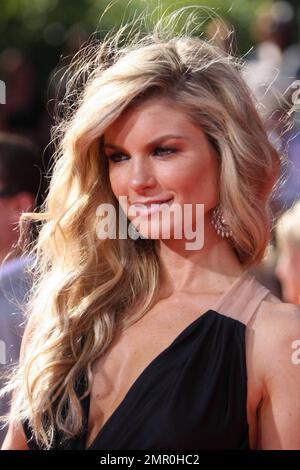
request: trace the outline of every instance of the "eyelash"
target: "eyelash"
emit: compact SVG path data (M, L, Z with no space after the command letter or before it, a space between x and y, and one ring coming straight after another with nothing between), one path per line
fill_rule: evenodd
M175 148L165 147L156 147L154 151L161 150L163 150L165 152L167 151L171 153L175 153L176 151L176 149ZM124 154L118 153L114 153L109 156L108 157L109 160L113 162L116 162L115 159L117 157Z

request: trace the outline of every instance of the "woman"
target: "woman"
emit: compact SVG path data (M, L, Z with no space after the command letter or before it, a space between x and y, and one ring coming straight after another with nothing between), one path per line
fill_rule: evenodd
M281 216L276 226L276 239L278 251L278 256L276 266L275 273L281 284L282 292L282 297L284 301L300 305L300 201L297 201L292 207Z
M295 305L282 303L248 273L247 268L261 262L269 239L270 223L269 199L279 171L279 156L271 145L239 70L240 63L208 42L184 35L166 38L160 22L154 32L118 48L119 34L94 48L95 55L81 63L81 77L88 71L87 80L78 99L70 93L73 113L58 126L59 148L44 212L40 217L44 220L35 252L38 261L35 267L36 285L28 310L30 314L22 347L22 359L5 390L14 392L8 433L2 449L249 449L300 449L298 389L300 382L299 370L291 360L291 343L300 336L300 311ZM138 236L99 237L98 206L108 203L117 210L117 221L110 220L110 229L118 226L124 212L128 229L132 221ZM187 236L174 236L181 223L170 216L172 207L193 207L190 230L203 233L203 245L195 249L187 249ZM169 213L162 211L169 207L170 236L163 237L162 226ZM195 213L196 204L204 204L203 217L198 220ZM149 204L154 201L153 213L149 216Z

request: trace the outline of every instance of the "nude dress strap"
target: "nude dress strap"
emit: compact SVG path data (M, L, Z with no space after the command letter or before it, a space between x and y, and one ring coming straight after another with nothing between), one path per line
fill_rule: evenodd
M228 291L221 297L214 307L214 310L222 314L238 320L246 325L250 322L255 313L262 302L268 295L271 292L264 286L251 274L246 270L232 285Z

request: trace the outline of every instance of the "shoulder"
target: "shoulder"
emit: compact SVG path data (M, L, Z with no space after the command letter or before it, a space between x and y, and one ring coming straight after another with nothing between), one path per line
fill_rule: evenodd
M261 303L253 325L253 334L256 344L256 355L257 363L260 367L266 389L270 392L271 388L279 381L284 379L286 372L293 375L299 373L295 365L297 358L297 352L299 348L299 364L300 362L300 307L294 304L283 302L273 294L269 293L265 300Z
M283 302L271 293L262 303L260 307L253 333L256 340L255 356L256 366L262 380L262 398L258 412L259 429L258 434L258 448L265 449L289 449L300 448L300 436L298 430L298 425L300 418L300 410L298 394L300 387L300 306Z
M268 332L273 334L268 334L265 339L267 344L272 345L276 340L284 341L300 333L300 306L290 303L283 302L273 294L269 293L265 300L262 301L259 310L258 321L261 332L264 335Z

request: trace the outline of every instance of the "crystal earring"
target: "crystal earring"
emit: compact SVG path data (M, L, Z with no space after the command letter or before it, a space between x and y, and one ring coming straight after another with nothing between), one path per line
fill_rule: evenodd
M221 206L217 205L214 209L213 212L211 222L217 232L217 234L222 236L223 239L225 237L228 238L233 236L233 232L231 231L224 218Z

